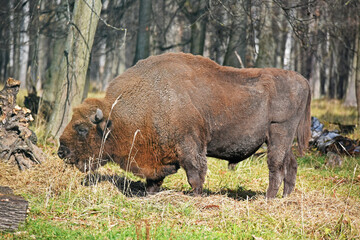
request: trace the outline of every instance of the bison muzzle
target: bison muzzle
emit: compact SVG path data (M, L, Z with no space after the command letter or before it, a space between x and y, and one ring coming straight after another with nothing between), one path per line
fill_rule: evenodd
M297 163L291 148L293 140L296 136L300 152L306 149L310 135L310 88L307 80L295 72L272 68L258 69L239 69L221 66L204 57L180 53L171 53L151 57L141 61L111 82L103 99L86 99L81 105L74 109L72 119L65 129L61 137L58 155L84 172L94 170L110 161L114 161L122 168L146 179L147 192L157 192L166 176L175 173L181 166L186 172L188 181L196 194L201 193L207 170L207 156L227 160L232 164L242 161L256 152L264 142L268 147L267 159L269 171L269 186L266 194L267 198L274 198L282 182L284 182L284 197L294 190L297 170Z

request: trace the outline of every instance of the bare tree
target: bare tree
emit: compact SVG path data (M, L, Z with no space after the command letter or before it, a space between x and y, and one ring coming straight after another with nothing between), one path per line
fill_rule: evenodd
M259 24L258 30L259 38L258 36L259 42L259 47L258 54L256 62L256 67L270 67L275 65L274 59L275 53L276 45L274 37L275 34L273 32L272 25L275 20L275 16L273 10L273 2L266 2L268 3L262 2L264 3L260 6L259 13L262 18L258 20L260 20L261 25Z
M151 22L152 4L152 0L140 0L139 17L139 25L137 35L137 41L135 54L134 63L135 64L138 60L143 59L149 56L150 54L150 26Z
M231 66L236 67L245 67L240 65L246 59L247 40L247 36L246 36L248 24L248 16L245 11L244 4L245 1L241 1L241 5L236 1L232 1L228 9L227 7L229 17L231 22L229 28L230 33L229 34L229 38L226 52L224 58L223 65ZM237 52L242 62L240 62L235 53Z
M360 29L360 24L358 21L358 26L357 43L357 49L356 70L356 83L355 81L356 91L357 106L358 114L358 124L360 124L360 33L359 35Z
M80 103L82 99L90 55L96 28L102 5L100 0L80 0L75 2L73 13L69 23L69 31L65 45L65 46L62 50L62 56L59 67L60 71L56 75L52 76L56 81L56 89L58 89L56 96L55 104L47 128L47 132L56 138L60 136L63 130L71 118L72 107Z
M359 49L359 43L360 35L359 37L360 32L357 28L356 35L356 36L354 44L354 53L352 57L352 62L351 71L349 75L349 81L346 93L344 104L347 106L357 106L356 87L357 73Z
M190 52L196 55L202 55L204 51L205 39L206 34L207 16L207 0L186 0L179 3L183 12L189 21L191 25L191 29Z

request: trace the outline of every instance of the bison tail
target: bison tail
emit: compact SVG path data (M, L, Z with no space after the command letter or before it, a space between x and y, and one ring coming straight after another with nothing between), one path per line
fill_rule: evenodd
M302 116L297 129L297 135L298 147L300 155L302 156L305 150L308 148L309 142L311 135L311 114L310 112L311 94L309 90L306 106L305 111Z

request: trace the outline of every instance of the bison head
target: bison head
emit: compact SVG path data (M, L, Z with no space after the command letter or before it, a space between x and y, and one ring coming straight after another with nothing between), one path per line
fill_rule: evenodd
M65 129L60 139L60 145L58 151L58 156L66 161L66 163L74 164L80 171L85 172L95 170L100 166L106 164L107 160L100 156L108 157L106 153L100 153L101 145L104 135L111 126L111 121L104 117L103 111L99 108L85 105L74 109L74 111L72 119ZM106 144L104 144L105 148Z

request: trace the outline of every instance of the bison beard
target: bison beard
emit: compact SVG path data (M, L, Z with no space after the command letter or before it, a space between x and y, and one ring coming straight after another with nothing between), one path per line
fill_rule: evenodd
M293 139L297 136L299 149L301 153L307 146L310 135L310 89L307 80L295 72L269 68L265 69L238 69L221 66L204 57L180 53L171 53L152 57L141 61L111 82L103 99L87 99L74 110L72 119L61 136L58 156L75 165L82 171L94 170L108 161L114 161L122 168L146 179L148 192L157 192L166 176L175 173L181 166L186 172L188 181L196 195L201 193L207 170L207 156L228 160L232 164L242 161L252 155L265 142L268 147L269 185L266 197L274 199L282 182L284 182L284 197L294 190L297 168L296 160L291 150Z

